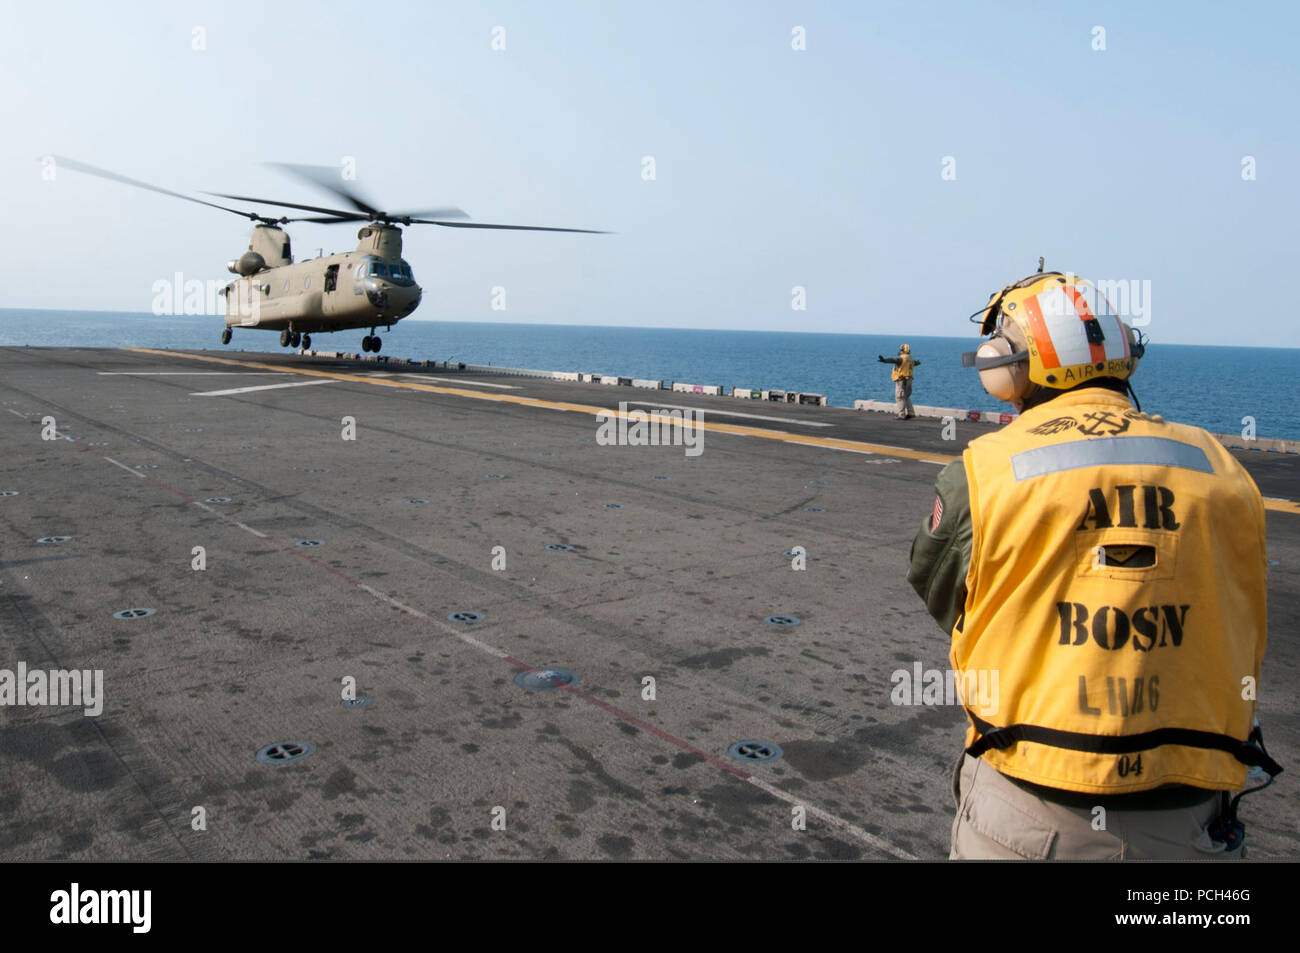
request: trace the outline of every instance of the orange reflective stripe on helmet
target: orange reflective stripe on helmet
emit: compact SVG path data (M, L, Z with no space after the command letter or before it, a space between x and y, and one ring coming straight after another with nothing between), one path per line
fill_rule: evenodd
M1037 298L1030 297L1025 299L1023 306L1034 344L1038 351L1042 365L1046 368L1056 368L1060 366L1060 361L1058 357L1049 332L1040 310Z

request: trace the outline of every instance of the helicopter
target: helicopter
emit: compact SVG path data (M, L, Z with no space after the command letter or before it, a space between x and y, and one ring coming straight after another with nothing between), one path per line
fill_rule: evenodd
M312 216L276 218L211 202L136 180L75 160L53 155L58 166L240 215L255 222L247 251L226 265L238 277L220 290L227 306L221 344L230 344L234 328L279 331L281 347L310 349L311 334L370 328L360 345L364 352L379 353L383 342L375 329L388 328L416 310L423 295L410 266L402 257L402 226L427 224L445 227L601 234L608 232L590 229L495 224L465 221L469 216L457 207L446 207L420 211L386 212L368 201L356 191L339 184L339 169L273 162L276 167L331 193L352 207L346 210L221 193L202 193L215 197L317 213ZM281 226L296 222L333 224L361 222L356 250L294 263L289 236Z

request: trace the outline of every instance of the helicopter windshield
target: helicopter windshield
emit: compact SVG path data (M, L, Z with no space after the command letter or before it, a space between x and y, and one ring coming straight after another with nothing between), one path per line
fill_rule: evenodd
M403 260L397 263L389 264L377 261L369 261L365 274L369 277L384 278L400 284L414 282L414 278L410 265Z

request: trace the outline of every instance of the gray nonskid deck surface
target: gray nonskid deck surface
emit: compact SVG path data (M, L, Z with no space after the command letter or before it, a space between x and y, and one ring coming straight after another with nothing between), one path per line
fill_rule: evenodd
M698 459L675 447L600 447L592 414L344 380L210 397L197 393L315 379L115 349L0 349L0 489L20 492L0 499L0 668L103 669L106 702L99 718L60 706L0 709L0 855L6 859L599 858L944 858L953 809L949 780L965 720L959 707L891 705L892 671L947 668L947 642L904 579L909 543L931 502L936 463L708 431ZM814 408L439 370L405 381L573 404L702 407L711 421L951 456L986 427L964 424L945 442L940 423ZM1271 639L1259 709L1272 755L1291 768L1300 744L1296 632L1300 515L1269 511ZM1300 856L1287 793L1292 767L1273 788L1242 802L1253 857ZM1300 484L1295 457L1241 453L1266 495L1296 500ZM236 352L203 355L356 375L414 373L412 368ZM514 680L526 668L571 668L581 678L572 691L526 692ZM273 741L311 741L316 752L293 765L262 765L253 754ZM742 739L779 744L780 760L741 765L726 750ZM359 709L340 705L345 675L374 703ZM808 570L795 573L783 550L807 548ZM112 613L139 606L157 610L146 619L115 620ZM41 440L42 417L76 440ZM473 626L446 620L458 609L484 613ZM356 441L341 440L343 417L356 418ZM770 615L799 616L797 628L768 625ZM206 571L192 569L194 546L206 549ZM196 807L206 811L207 830L191 829ZM644 677L655 678L656 699L643 699ZM493 829L493 808L505 808L505 830ZM781 418L777 421L724 416L717 410ZM504 548L506 568L493 569L494 547ZM791 826L802 807L807 830Z

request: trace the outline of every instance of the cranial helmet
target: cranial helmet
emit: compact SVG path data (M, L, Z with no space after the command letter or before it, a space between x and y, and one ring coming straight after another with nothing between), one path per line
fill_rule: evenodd
M910 345L905 343L901 344L899 349L900 353L905 353L910 354Z
M1103 378L1128 381L1145 349L1141 334L1121 320L1095 285L1072 274L1039 271L992 294L988 305L971 319L981 318L981 334L992 336L975 351L963 355L963 365L977 367L985 390L997 399L1019 405L1041 388L1062 391Z

